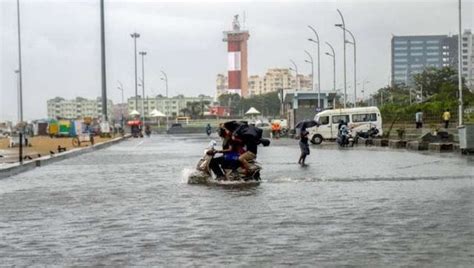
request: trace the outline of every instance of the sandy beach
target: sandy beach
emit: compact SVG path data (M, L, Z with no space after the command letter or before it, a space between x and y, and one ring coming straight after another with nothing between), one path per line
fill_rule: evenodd
M74 147L72 143L72 138L68 137L60 138L51 138L47 136L39 136L35 137L31 137L29 140L30 145L32 146L24 147L23 156L30 156L32 159L51 154L50 152L58 153L58 145L62 148L66 148L66 150L70 150L78 147ZM9 139L7 138L0 138L0 155L3 157L0 157L0 163L12 163L18 161L18 155L19 151L18 146L9 149L8 145ZM103 138L96 136L98 137L94 137L95 144L110 140L110 138ZM88 143L81 143L81 147L86 147L92 145Z

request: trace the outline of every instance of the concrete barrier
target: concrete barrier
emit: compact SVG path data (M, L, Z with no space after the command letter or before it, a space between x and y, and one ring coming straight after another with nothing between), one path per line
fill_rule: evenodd
M130 135L124 135L126 136L116 138L108 141L91 146L83 148L78 148L67 151L50 156L45 156L32 160L24 161L21 165L18 163L12 165L5 168L0 168L0 179L1 179L16 175L20 173L28 171L38 167L57 162L90 152L108 147L131 137Z
M389 147L391 148L398 149L402 148L406 148L407 141L403 140L389 140Z
M454 147L452 143L429 143L428 147L429 151L438 152L452 152Z
M389 140L387 139L375 139L374 138L373 143L375 146L386 147L389 145Z
M409 150L413 150L417 151L428 150L428 143L424 142L416 141L409 141L408 143L407 141L406 148Z

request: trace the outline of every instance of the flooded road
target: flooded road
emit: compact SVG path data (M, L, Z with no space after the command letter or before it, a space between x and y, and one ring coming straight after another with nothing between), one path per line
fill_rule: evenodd
M425 154L376 148L339 149L333 146L311 147L311 154L307 159L308 167L302 168L296 164L299 156L297 141L280 140L265 148L260 147L258 158L263 166L261 185L250 189L227 189L186 184L186 177L193 169L210 139L203 136L187 136L175 137L155 136L149 139L132 139L105 149L50 165L0 181L0 265L119 266L285 266L293 265L320 266L403 266L472 267L474 260L474 159L450 154Z

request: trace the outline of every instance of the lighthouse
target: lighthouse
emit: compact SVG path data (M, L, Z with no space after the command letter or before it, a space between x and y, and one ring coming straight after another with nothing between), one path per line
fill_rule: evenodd
M238 94L242 97L248 97L248 62L247 41L249 38L249 33L245 30L241 30L237 14L234 18L231 31L224 31L224 37L223 41L227 42L228 52L228 88L227 93Z

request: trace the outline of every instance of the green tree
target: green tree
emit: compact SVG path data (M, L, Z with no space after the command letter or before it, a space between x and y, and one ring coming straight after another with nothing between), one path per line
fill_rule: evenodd
M230 114L231 116L235 116L240 114L240 112L241 104L240 106L241 99L240 95L236 94L223 94L218 97L219 105L222 106L229 107L230 109Z
M458 86L456 85L458 84L457 71L450 67L445 67L441 68L426 68L422 73L416 74L413 77L418 91L423 91L423 98L428 97L433 95L439 93L443 86L450 85Z
M267 94L258 95L247 98L241 99L241 106L243 111L246 111L252 107L254 107L261 112L263 116L278 116L280 113L280 104L281 106L280 100L278 96L278 92L265 93Z

